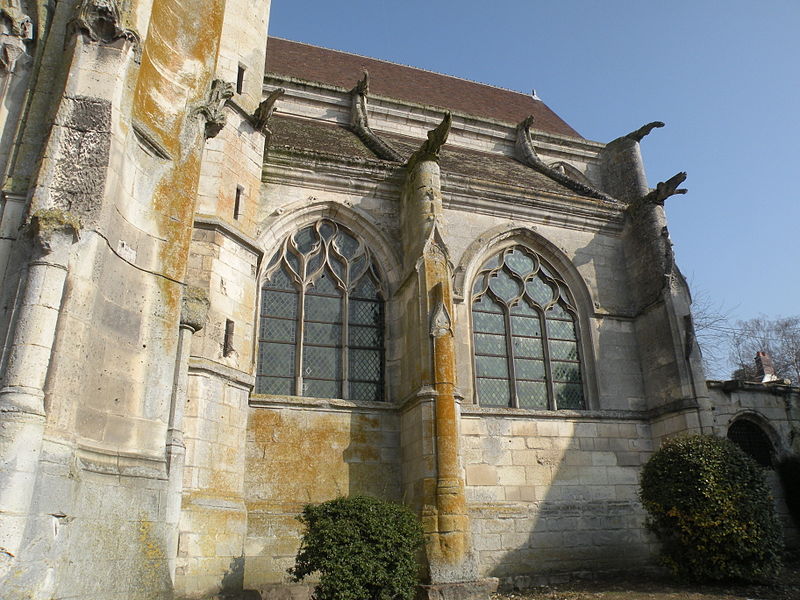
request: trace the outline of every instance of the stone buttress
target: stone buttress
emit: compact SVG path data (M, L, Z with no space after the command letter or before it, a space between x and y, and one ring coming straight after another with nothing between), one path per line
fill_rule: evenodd
M237 67L251 66L249 110L255 112L260 94L269 1L254 11L216 0L145 0L124 4L83 0L58 4L52 11L42 3L2 3L0 90L4 108L0 115L2 198L0 255L3 307L0 322L4 338L0 447L2 559L0 574L4 598L173 598L179 505L183 482L182 419L189 337L202 323L181 317L187 286L187 263L208 137L220 131L225 96L215 78L237 81ZM219 591L227 570L207 571L202 590ZM259 164L264 135L257 132L249 143ZM237 49L244 30L258 52Z

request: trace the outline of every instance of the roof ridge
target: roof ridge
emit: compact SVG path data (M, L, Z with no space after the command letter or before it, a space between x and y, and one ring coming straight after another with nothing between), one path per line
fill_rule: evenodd
M530 99L536 102L544 103L541 99L533 97L533 95L522 92L501 86L485 83L462 77L432 70L364 55L352 52L344 51L313 44L288 39L277 36L269 36L269 38L321 49L375 61L416 70L436 75L450 78L482 86L496 89L516 94Z

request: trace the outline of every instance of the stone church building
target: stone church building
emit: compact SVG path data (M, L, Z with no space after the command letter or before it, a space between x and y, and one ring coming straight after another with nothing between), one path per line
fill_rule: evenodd
M405 503L420 513L426 534L425 573L429 596L484 595L493 585L522 586L555 573L628 569L651 561L655 550L637 496L640 467L664 437L687 432L734 433L771 460L800 451L800 390L783 381L766 383L706 382L692 323L689 290L674 261L663 208L686 175L648 186L640 146L658 143L658 121L608 142L587 141L535 96L268 36L269 1L81 0L50 4L28 0L0 0L0 469L0 596L6 599L146 600L243 594L266 598L305 598L309 588L291 584L287 574L299 545L301 507L349 494L369 494Z

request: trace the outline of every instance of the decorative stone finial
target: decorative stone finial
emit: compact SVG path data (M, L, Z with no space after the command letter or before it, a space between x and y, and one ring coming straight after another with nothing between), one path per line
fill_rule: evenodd
M275 105L277 101L285 92L285 88L277 88L270 93L259 105L254 114L253 119L255 128L266 136L270 136L272 133L268 127L269 121L275 109Z
M234 95L234 85L219 79L214 79L211 84L210 89L205 102L194 109L191 114L193 116L201 116L206 120L205 129L205 135L206 139L215 137L222 129L226 122L226 116L223 110L224 103Z
M430 335L435 338L441 337L449 334L452 335L451 319L442 301L437 303L431 316L431 324Z
M546 164L538 155L533 144L531 129L535 118L531 114L517 126L516 134L516 158L521 162L563 185L569 189L581 195L591 197L609 202L617 202L614 198L587 184L570 177L566 172L554 168Z

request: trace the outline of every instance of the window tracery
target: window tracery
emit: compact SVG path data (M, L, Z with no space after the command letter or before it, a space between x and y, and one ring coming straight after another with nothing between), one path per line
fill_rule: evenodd
M479 404L486 406L501 406L536 409L586 409L581 362L577 313L572 296L566 284L538 254L522 246L513 246L503 250L486 261L479 270L472 289L472 314L476 394Z
M280 250L270 259L262 289L256 393L279 394L375 401L383 400L384 300L376 264L369 250L360 240L333 221L322 219L285 238Z

